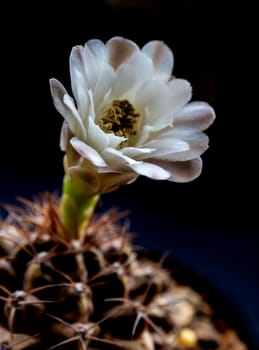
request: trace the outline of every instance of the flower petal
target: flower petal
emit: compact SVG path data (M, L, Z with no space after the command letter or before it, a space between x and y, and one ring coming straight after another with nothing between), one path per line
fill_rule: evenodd
M73 147L83 158L88 160L89 161L94 165L98 167L103 167L108 166L100 155L96 150L89 146L85 143L79 140L78 138L74 137L70 140L70 142Z
M155 150L151 153L150 157L160 158L160 157L164 156L164 157L169 154L173 154L182 152L187 151L190 149L189 143L185 141L178 138L173 138L167 137L169 138L164 138L153 140L146 144L146 146L147 146L154 149Z
M121 150L121 151L125 156L139 160L142 159L143 155L147 156L150 155L153 150L154 149L148 148L142 148L130 147L126 147L122 149Z
M167 126L172 124L173 120L173 115L180 109L190 100L192 93L191 86L188 81L181 79L174 79L167 84L161 81L157 80L146 81L137 92L135 101L137 110L141 111L144 116L143 124L153 126L149 131L153 131L162 129Z
M60 147L62 151L65 151L69 143L69 139L71 138L71 133L69 129L68 125L66 121L64 121L62 125L60 137Z
M182 141L184 143L188 145L188 148L182 150L177 152L173 152L173 150L168 147L169 148L162 148L151 154L151 157L158 158L162 160L171 161L186 161L197 158L198 157L205 152L208 148L208 136L202 133L199 133L194 136L188 140Z
M192 160L181 162L168 162L160 160L154 160L156 159L148 160L155 164L162 167L169 172L170 172L170 176L168 179L169 181L182 183L191 181L198 177L200 175L202 168L202 160L199 156L198 158Z
M203 133L198 133L191 138L185 141L187 141L189 145L189 150L180 152L179 153L175 153L171 155L170 154L166 157L160 157L160 159L168 160L181 161L188 161L194 159L198 157L205 152L208 148L209 139L208 136Z
M215 111L210 105L205 102L198 102L194 101L196 102L191 102L178 111L174 116L174 123L175 127L188 127L191 125L198 130L204 130L208 128L213 122L215 118Z
M97 150L97 152L100 152L107 147L109 142L108 139L108 134L107 134L96 124L95 123L92 117L90 115L89 120L87 135L87 144L93 148Z
M165 180L169 178L170 176L170 172L155 164L144 162L139 162L135 164L130 165L132 166L131 167L137 174L145 176L155 180Z
M190 100L192 96L192 89L191 84L187 81L188 80L175 78L171 80L168 84L168 85L170 92L170 99L171 113L176 113L187 104Z
M143 125L147 125L152 126L152 130L159 126L161 128L169 124L167 115L169 96L169 91L167 86L164 82L157 80L150 80L142 84L136 93L135 103L136 107L136 110L140 112L143 116Z
M107 49L101 41L96 39L97 40L90 40L83 46L78 45L74 47L71 52L70 59L71 77L72 79L74 71L79 71L85 79L85 84L86 92L89 88L93 89L97 80L99 75L108 59Z
M103 70L99 75L98 79L93 90L93 99L95 107L95 111L97 115L98 114L102 111L104 107L107 102L107 97L109 97L110 96L111 88L116 77L116 75L114 71L111 66L107 65L106 65Z
M127 156L122 154L122 152L113 148L106 148L101 152L101 156L105 159L106 163L112 168L117 171L124 171L130 167L134 164L137 164L138 162L132 158L128 157Z
M174 60L173 54L169 47L166 45L161 41L149 41L142 49L142 51L146 53L152 60L154 65L154 76L161 79L165 80L169 79L172 73L173 68Z
M68 94L66 90L62 84L58 80L54 79L50 79L50 86L53 99L54 105L58 111L64 118L68 124L70 129L75 135L80 136L84 139L86 135L85 129L80 116L78 112L75 107L74 103L72 99Z
M93 94L93 98L96 106L98 106L102 101L107 92L110 90L114 79L116 75L113 68L108 61L108 50L106 46L99 40L93 39L95 40L89 40L87 43L88 46L95 58L96 62L98 62L98 74L96 75L96 79L94 84L92 88Z
M180 128L174 127L173 128L169 128L162 132L161 133L157 132L150 141L145 143L145 147L150 147L156 150L152 153L150 157L158 158L169 161L184 161L196 158L202 154L208 147L209 138L206 134L191 127ZM146 158L145 154L142 158Z
M189 103L177 112L174 116L174 123L175 127L189 127L191 124L193 128L199 130L204 130L208 128L213 122L215 118L215 112L213 108L209 104L205 102L196 101Z
M127 95L130 100L129 96L130 92L134 87L134 91L146 80L150 77L153 71L152 63L150 59L145 55L140 52L130 58L127 63L123 64L119 67L117 71L117 75L112 88L112 95L117 97L115 99L120 99Z
M99 66L106 65L106 63L108 60L108 51L106 46L101 40L97 39L92 39L88 41L87 41L86 45L87 45L94 57Z
M88 136L87 143L88 144L93 148L97 150L97 152L101 153L105 148L110 147L114 148L118 146L121 142L125 141L125 137L116 136L115 134L111 133L106 133L96 124L91 116L89 118Z
M82 117L86 116L88 108L88 96L87 92L89 88L88 79L84 66L84 56L83 52L84 50L82 46L77 46L72 49L70 56L70 68L71 84L73 95L76 101L79 113Z
M122 37L117 36L112 38L106 43L106 46L108 50L109 62L114 69L116 70L121 64L126 62L132 55L139 51L139 47L132 41L124 38Z

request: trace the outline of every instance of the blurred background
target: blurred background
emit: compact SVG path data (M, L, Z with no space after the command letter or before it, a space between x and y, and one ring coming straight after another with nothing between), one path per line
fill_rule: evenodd
M17 4L9 3L1 13L5 22L1 21L2 102L1 125L0 202L15 203L18 195L33 199L40 191L60 192L63 175L63 155L59 148L59 135L63 119L54 108L49 90L49 79L55 77L69 89L70 83L68 60L72 46L85 43L88 39L97 38L105 41L116 35L124 36L135 41L141 48L147 41L155 39L162 40L173 50L175 58L174 76L189 80L193 87L193 100L205 100L214 107L217 117L215 122L207 131L210 141L210 148L203 155L204 167L200 177L189 184L177 184L140 178L135 183L103 196L100 211L115 205L120 209L132 209L129 219L131 230L137 233L136 242L150 249L164 250L206 278L229 299L239 313L240 321L244 324L254 349L259 347L259 248L258 199L259 177L258 162L259 156L258 115L253 89L255 77L255 31L254 10L249 3L188 0L116 0L75 1L70 4L41 2L28 5L23 2Z

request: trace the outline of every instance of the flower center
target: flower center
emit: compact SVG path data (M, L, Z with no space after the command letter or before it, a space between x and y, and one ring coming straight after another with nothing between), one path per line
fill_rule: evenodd
M135 112L134 108L131 103L127 100L114 100L111 106L104 117L100 120L98 124L104 132L109 133L114 133L115 135L127 138L128 139L124 141L119 145L121 149L121 147L129 144L129 139L137 134L137 129L136 122L140 115Z

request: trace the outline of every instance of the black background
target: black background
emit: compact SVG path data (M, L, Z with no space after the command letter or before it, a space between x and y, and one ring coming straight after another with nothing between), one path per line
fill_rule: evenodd
M55 77L70 89L68 59L72 46L85 43L89 39L98 38L104 41L115 35L125 36L134 41L140 46L153 39L163 40L172 48L175 58L174 75L189 80L193 87L193 100L205 100L215 108L217 118L207 132L210 138L210 147L203 155L204 165L201 177L187 184L177 184L140 178L134 183L102 197L101 210L114 205L122 209L133 209L130 219L132 229L138 233L137 242L153 249L165 250L197 271L214 284L236 305L255 345L259 343L259 288L258 257L259 237L258 213L259 177L258 164L259 154L258 119L255 53L257 46L254 10L248 1L239 5L235 2L201 1L123 1L130 6L118 6L119 1L74 1L70 4L41 2L30 4L7 5L2 11L1 32L1 123L0 202L14 203L17 196L33 197L40 191L60 191L63 175L62 154L59 148L59 134L63 119L54 108L49 90L49 79Z

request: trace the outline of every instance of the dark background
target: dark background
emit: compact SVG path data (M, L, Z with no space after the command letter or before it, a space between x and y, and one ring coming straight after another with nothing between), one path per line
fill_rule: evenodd
M172 48L175 56L174 75L189 80L193 87L193 100L205 100L215 108L217 119L207 132L210 138L210 149L203 154L204 166L201 177L187 184L178 184L139 178L135 183L103 196L100 210L113 206L123 209L132 209L130 224L133 231L137 232L136 242L152 249L165 250L206 278L230 300L238 311L251 340L253 349L259 344L259 265L258 184L259 174L258 168L259 150L257 98L255 58L256 43L254 10L249 2L244 3L209 1L108 1L95 0L91 1L74 1L70 4L41 2L33 5L9 4L2 10L1 33L1 129L0 202L16 203L16 196L34 197L41 191L60 191L63 175L63 155L59 148L59 134L63 120L53 106L49 90L49 79L55 77L70 89L68 59L72 46L85 43L89 39L98 38L104 41L117 34L136 41L140 47L150 40L156 39L163 40Z

